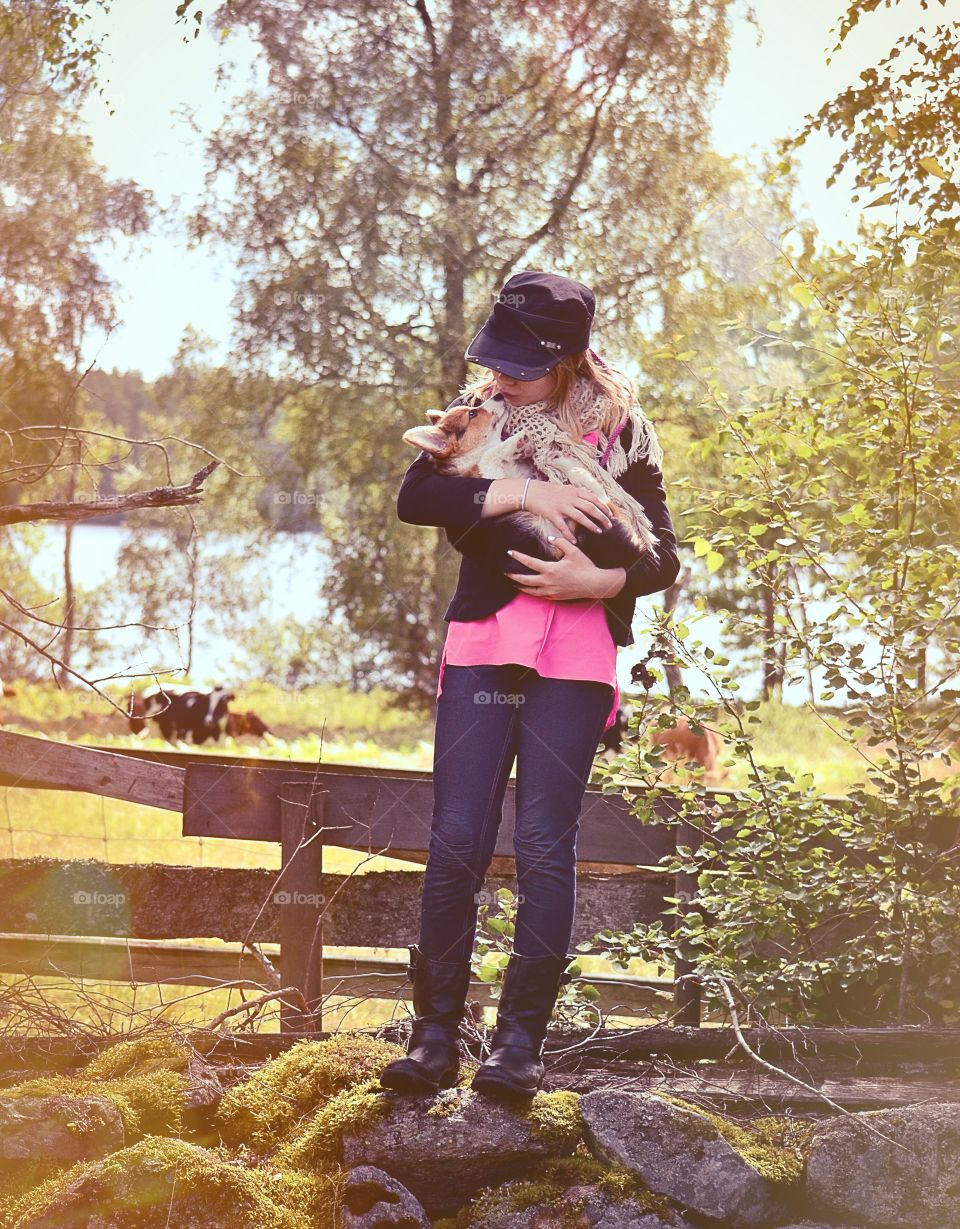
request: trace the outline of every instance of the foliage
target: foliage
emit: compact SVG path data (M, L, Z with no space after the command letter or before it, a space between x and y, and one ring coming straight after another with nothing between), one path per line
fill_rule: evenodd
M496 991L495 997L499 999L507 966L513 946L517 908L520 902L513 892L506 888L500 888L494 893L482 890L478 910L477 938L472 955L472 965L475 976ZM594 1005L599 996L597 988L585 981L575 980L561 985L557 1000L557 1014L566 1026L573 1029L595 1026L598 1022L598 1012ZM582 974L582 967L574 960L567 969L577 980ZM492 913L494 902L498 908Z
M910 219L924 225L957 221L960 187L955 180L960 119L957 97L960 86L960 38L956 21L939 20L931 30L924 22L902 36L876 66L868 66L860 75L860 84L848 87L822 105L815 115L807 117L799 133L779 143L785 155L803 145L811 134L824 132L844 138L842 149L828 181L831 185L848 164L854 168L856 188L868 191L867 208L892 204L904 218L906 205L916 208ZM850 0L834 51L838 50L861 19L892 0ZM922 9L945 8L947 0L921 0Z
M757 386L730 400L705 375L704 408L715 413L716 429L694 455L721 455L723 482L698 485L691 534L744 573L748 584L773 588L781 611L771 629L789 672L811 661L820 679L819 701L841 700L848 724L833 727L838 740L852 741L855 726L869 731L868 786L854 786L844 809L828 803L806 778L755 760L753 730L757 701L734 705L738 681L724 670L729 661L691 636L690 622L663 617L661 626L677 662L703 669L717 696L714 704L696 708L685 686L652 708L686 712L718 729L748 768L747 787L734 794L738 819L717 817L696 782L671 822L685 826L663 868L699 876L698 901L675 901L676 926L639 925L628 938L605 934L618 958L639 954L662 963L683 954L692 961L694 974L724 1009L735 992L757 1012L774 1010L806 1023L950 1023L960 1018L957 913L960 902L960 866L954 838L960 792L956 776L939 779L922 771L924 760L949 757L960 732L955 676L960 668L960 567L956 548L960 462L955 440L956 348L960 251L944 227L914 239L917 253L909 263L896 236L882 235L858 257L841 251L794 287L805 334L791 339L791 322L781 322L768 345L793 345L805 357L806 379L792 388ZM653 788L636 811L648 818L664 763L654 753L640 753L638 766ZM744 631L751 628L751 616L736 612Z

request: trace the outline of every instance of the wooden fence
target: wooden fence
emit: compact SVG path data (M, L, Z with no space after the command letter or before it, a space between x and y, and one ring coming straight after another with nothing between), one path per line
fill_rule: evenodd
M422 871L404 870L342 875L322 871L323 847L334 846L423 864L428 849L433 802L431 773L337 765L310 765L196 753L90 748L0 731L0 786L82 791L182 813L183 836L274 842L282 848L282 871L33 859L0 861L0 971L39 974L57 971L99 980L212 985L231 983L291 990L281 998L281 1028L292 1033L322 1029L322 1000L328 995L390 997L409 994L404 961L324 956L323 947L399 948L417 940ZM696 907L696 878L680 873L675 878L650 870L679 843L696 846L699 830L664 822L677 808L677 797L663 796L656 804L660 822L641 824L623 797L587 787L578 839L578 903L572 946L595 943L597 932L659 918L672 925L666 898L679 898L681 910ZM674 1000L676 1025L699 1026L701 1011L698 989L679 961L671 979L641 979L609 974L585 978L600 991L599 1007L606 1014L635 1015ZM494 860L484 889L491 894L512 881L515 785L508 783ZM707 791L711 804L736 815L729 792ZM233 952L195 942L212 938L244 946ZM736 839L737 823L714 830L723 841ZM489 1001L486 985L476 982L474 999ZM860 857L834 843L837 853Z

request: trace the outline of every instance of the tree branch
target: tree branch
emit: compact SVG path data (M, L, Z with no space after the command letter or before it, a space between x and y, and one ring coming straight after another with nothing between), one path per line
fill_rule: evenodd
M179 486L164 486L129 494L88 501L47 501L24 505L0 506L0 525L27 523L43 520L76 520L155 507L180 506L199 503L202 497L201 486L205 480L221 463L215 459L195 473L189 483Z

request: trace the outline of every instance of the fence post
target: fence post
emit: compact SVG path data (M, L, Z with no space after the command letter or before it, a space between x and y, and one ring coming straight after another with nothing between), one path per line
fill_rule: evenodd
M280 882L280 968L283 986L299 987L303 997L303 1006L281 1001L281 1032L312 1033L322 1031L323 950L322 923L324 904L321 894L323 845L324 794L320 792L310 798L302 788L295 789L293 799L281 796L281 840L282 872Z
M699 984L692 978L680 979L693 970L693 963L681 957L676 960L674 972L675 984L675 1020L677 1024L697 1027L701 1026L701 996ZM678 871L675 876L675 891L681 918L694 908L699 885L697 872ZM675 829L677 845L687 846L694 851L699 849L702 839L702 832L683 818Z

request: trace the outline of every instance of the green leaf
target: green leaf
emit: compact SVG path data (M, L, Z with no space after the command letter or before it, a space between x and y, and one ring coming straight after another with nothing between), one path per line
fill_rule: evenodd
M706 560L708 571L711 574L718 570L724 561L724 555L712 550L708 554Z
M790 291L793 298L806 308L815 299L815 292L808 282L798 282L791 286Z

